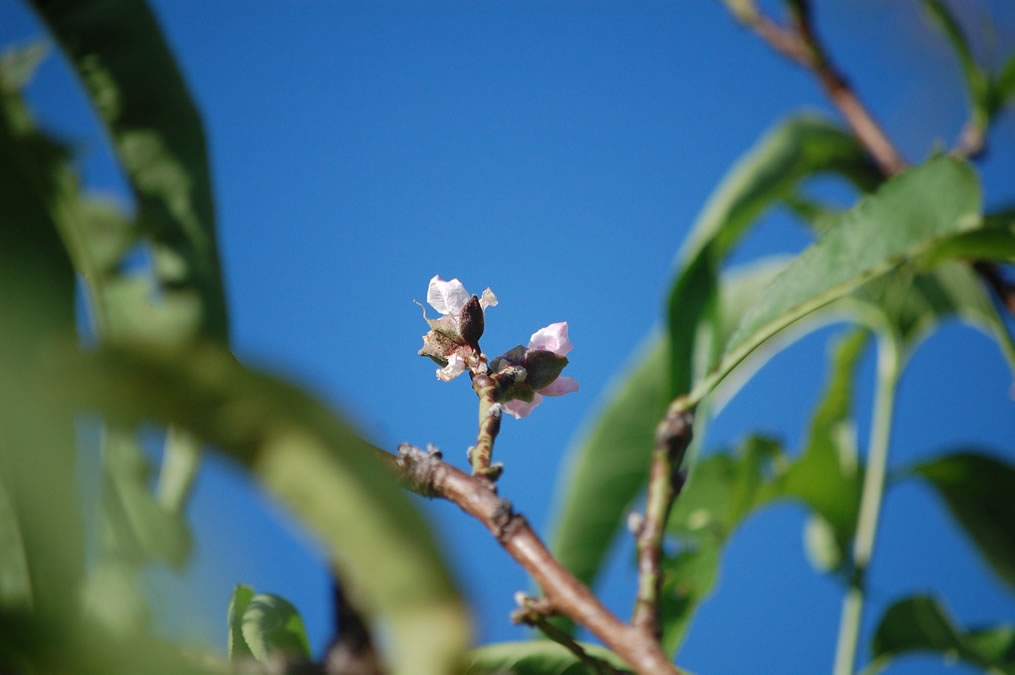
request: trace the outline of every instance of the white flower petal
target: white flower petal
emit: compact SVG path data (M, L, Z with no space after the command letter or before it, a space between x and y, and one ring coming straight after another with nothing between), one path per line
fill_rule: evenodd
M497 298L490 288L484 290L480 299L480 306L485 311L489 307L495 306L499 303Z
M437 378L443 381L451 381L463 372L466 365L464 359L458 354L452 354L448 359L448 365L436 371Z
M540 329L530 337L529 348L551 351L559 356L565 356L573 347L568 338L568 326L567 322L557 322Z
M576 392L580 389L577 379L566 376L560 376L547 386L539 390L539 393L549 396L560 396L569 393Z
M460 313L465 304L469 301L470 296L460 281L456 278L449 281L444 281L440 279L439 275L435 275L429 282L427 297L427 302L442 315L450 315L457 321Z
M519 400L513 400L503 404L503 410L517 419L527 417L535 407L541 403L542 397L539 393L535 393L532 402L527 402Z

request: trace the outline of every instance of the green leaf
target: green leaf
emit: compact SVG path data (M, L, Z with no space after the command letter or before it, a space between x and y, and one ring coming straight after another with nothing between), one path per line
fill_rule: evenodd
M0 55L0 90L12 94L20 92L31 80L39 66L48 54L49 46L45 41L38 40L21 45L5 47Z
M880 174L852 136L835 125L813 116L799 116L784 122L769 132L735 164L715 190L700 214L678 256L680 270L670 292L668 310L671 347L671 397L688 391L692 383L691 359L699 323L707 319L718 286L716 279L722 260L758 217L770 206L792 195L800 181L815 174L831 172L844 176L862 190L871 189L880 182Z
M969 261L983 260L1010 263L1015 262L1015 209L1010 208L984 215L984 224L982 228L946 239L931 252L924 263L929 266L946 259L959 259Z
M1006 584L1015 589L1015 500L1011 499L1015 491L1015 466L980 452L964 450L945 455L910 468L907 473L924 479L934 488L960 526L964 529L989 565Z
M382 620L391 633L391 669L397 673L441 674L456 668L469 640L469 619L428 526L381 459L392 457L368 445L322 404L291 386L239 365L227 351L211 343L184 349L147 350L109 347L90 354L73 353L49 375L67 386L45 390L52 396L67 396L123 425L148 420L173 424L208 442L252 470L266 487L325 543L343 581L358 591L363 611L373 620Z
M1015 54L1011 54L1008 59L1000 70L994 83L991 110L992 112L998 111L1006 106L1015 94Z
M572 459L561 480L563 500L550 545L564 565L587 584L595 578L611 542L624 521L626 513L646 483L656 427L670 399L666 379L667 344L664 337L655 337L643 346L626 375L621 376L609 386L610 397L593 416L590 428L582 433L568 452ZM725 340L761 289L781 267L783 258L769 258L731 271L722 278L718 300L718 325L714 327L716 339ZM701 364L708 357L707 353L694 358Z
M872 643L872 652L875 666L882 666L892 659L913 652L938 652L947 661L958 659L992 672L1015 673L1015 628L1010 624L977 630L963 631L956 626L943 608L930 596L918 595L897 601L885 611L877 628Z
M180 513L171 511L157 501L149 486L151 469L133 433L109 428L103 448L107 484L103 496L103 547L106 553L139 564L150 558L162 560L177 570L182 569L191 551L190 533Z
M941 157L896 176L856 207L845 213L821 239L802 253L765 289L760 299L745 317L725 348L724 355L716 371L697 385L688 398L688 404L697 403L755 349L787 326L852 291L862 283L885 273L906 259L923 253L944 237L975 228L979 222L981 195L975 173L966 165L951 158Z
M469 651L465 675L594 675L595 671L558 643L542 640L497 643L480 647ZM582 648L591 656L606 662L613 668L615 673L627 673L626 664L612 652L600 646L581 643Z
M230 661L234 661L247 657L253 657L253 654L246 642L242 632L243 622L243 617L254 595L253 587L237 583L231 595L227 615L228 630L227 655Z
M960 64L968 94L975 111L974 115L985 115L989 105L989 80L987 74L976 63L966 38L958 22L943 0L923 0L925 8L944 33L950 44Z
M261 662L268 662L273 655L280 654L289 659L309 660L311 656L309 645L302 620L297 609L282 597L272 594L258 594L251 597L247 603L241 619L241 630L244 641L254 657Z
M200 335L227 340L228 322L215 234L213 199L202 124L196 108L153 14L142 0L87 0L70 4L33 0L33 4L69 58L112 138L118 156L138 201L139 218L156 242L156 274L168 297L179 291L197 294L201 299Z

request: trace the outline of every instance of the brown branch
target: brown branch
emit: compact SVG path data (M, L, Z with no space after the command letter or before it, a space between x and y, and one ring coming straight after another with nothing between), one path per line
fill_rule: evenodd
M872 156L884 174L889 176L899 172L907 165L905 160L841 73L836 69L827 56L814 30L810 19L809 2L796 2L794 8L794 29L783 28L761 13L753 14L746 19L747 24L773 48L798 64L814 73L831 101L846 121L857 138Z
M414 446L402 444L397 458L382 452L382 459L415 491L423 495L447 499L484 524L508 553L531 575L543 592L550 608L585 627L623 659L638 673L645 675L665 674L678 675L679 671L662 652L658 643L643 631L624 623L610 613L592 593L553 557L523 516L515 512L509 502L498 497L484 478L471 476L444 462L437 451L424 452Z
M638 555L639 579L632 625L644 634L656 641L660 640L659 597L662 580L661 560L664 528L673 504L683 485L685 475L680 472L680 465L686 450L692 438L693 413L689 411L677 411L670 409L657 427L655 448L652 457L645 517L643 522L638 529L636 546Z

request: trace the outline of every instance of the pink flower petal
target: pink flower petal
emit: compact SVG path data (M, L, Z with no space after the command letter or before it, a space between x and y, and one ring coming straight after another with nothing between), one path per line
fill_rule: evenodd
M527 402L519 400L513 400L503 404L503 410L517 419L527 417L535 407L541 403L542 397L539 393L535 393L532 402Z
M579 389L579 382L574 378L566 376L560 376L547 386L539 390L539 393L548 396L560 396L568 393L577 392Z
M550 351L560 356L565 356L573 347L568 338L568 326L567 322L557 322L540 329L530 337L530 341L528 347L531 349L540 349Z
M457 321L460 313L465 304L469 301L470 296L460 281L456 278L449 281L444 281L440 279L439 275L435 275L429 282L427 297L427 302L442 315L450 315Z

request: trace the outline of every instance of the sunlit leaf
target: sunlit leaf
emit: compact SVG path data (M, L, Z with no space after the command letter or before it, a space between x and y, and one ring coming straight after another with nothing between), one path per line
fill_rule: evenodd
M196 293L201 300L200 334L225 340L228 326L215 233L213 201L202 123L175 61L149 8L141 0L85 0L71 4L33 0L33 4L67 55L112 138L118 156L138 202L139 219L156 243L156 274L168 298L178 291Z
M689 397L690 404L699 401L756 348L783 329L812 312L849 293L862 283L885 273L906 259L920 254L945 237L975 228L980 222L979 213L981 194L975 173L967 166L952 158L941 157L896 176L848 212L814 244L797 257L763 292L759 300L745 317L725 348L721 363L715 372L696 386Z
M285 599L277 595L263 593L252 596L247 602L241 620L241 630L244 641L253 656L259 661L266 662L274 655L278 654L290 659L310 660L310 650L303 622L297 609Z
M914 652L937 652L946 661L958 659L992 672L1015 673L1015 626L1008 624L973 630L963 630L955 625L944 609L932 597L920 595L899 600L887 609L882 616L874 636L871 649L876 668L893 659Z
M692 383L691 358L699 322L705 318L714 301L718 271L727 253L766 209L791 195L800 181L815 174L834 173L844 176L861 189L872 189L880 180L880 175L852 135L833 124L812 116L791 118L770 131L733 166L713 193L692 228L678 256L679 272L670 292L668 310L671 345L671 397L688 391Z
M969 536L991 568L1011 587L1015 589L1015 500L1011 499L1015 491L1015 467L992 456L971 450L962 450L943 455L930 461L911 467L907 473L923 478L934 488L958 523Z
M544 640L496 643L473 649L468 654L465 675L598 675L597 670L557 643ZM581 644L582 648L591 656L605 662L612 670L603 669L598 673L628 673L625 663L610 651L597 645Z
M20 529L12 500L2 480L0 480L0 608L6 610L28 608L31 604L31 588Z
M172 423L206 441L253 470L267 488L325 543L344 582L357 589L363 611L391 630L391 666L394 673L446 673L457 665L469 638L469 620L429 529L373 448L315 399L280 381L241 366L224 349L208 344L183 350L104 349L92 354L69 354L50 376L68 385L48 393L53 396L70 396L88 409L96 409L118 424L130 424L145 420Z

